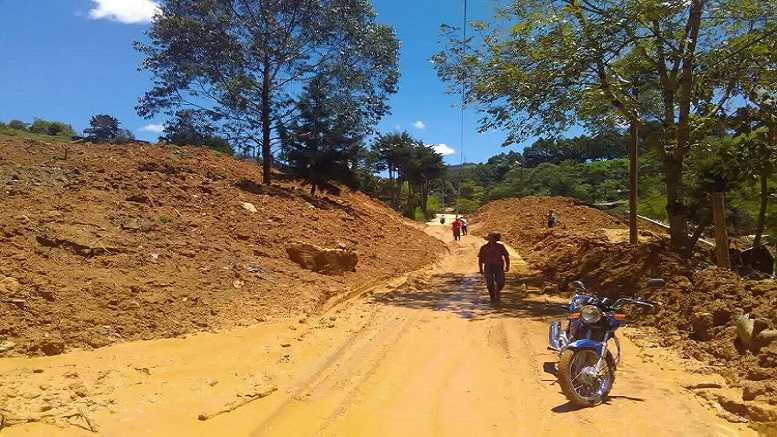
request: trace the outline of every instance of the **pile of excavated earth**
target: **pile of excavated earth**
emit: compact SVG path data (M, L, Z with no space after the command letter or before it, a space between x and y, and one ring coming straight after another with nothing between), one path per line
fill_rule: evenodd
M273 318L313 313L337 299L356 293L382 280L415 270L437 259L443 245L383 205L362 194L348 191L313 197L296 181L276 175L279 182L270 187L259 185L262 174L255 162L241 161L206 149L156 145L51 144L0 136L0 355L54 355L73 348L95 348L122 341L166 337L260 322Z
M752 280L739 277L736 273L689 260L672 251L666 235L649 231L640 231L641 244L635 247L620 238L627 226L619 219L599 210L585 206L574 199L554 197L528 197L495 201L485 206L471 220L479 224L479 233L498 229L506 241L519 249L527 262L546 283L546 290L567 290L569 282L581 280L599 295L614 297L639 294L647 298L661 301L664 305L655 314L636 317L657 331L656 339L662 346L675 347L686 357L696 359L726 378L729 384L742 389L742 399L717 399L723 408L737 416L763 422L777 422L777 284L776 280ZM667 279L667 286L660 290L645 290L646 279L657 277ZM547 213L554 209L559 219L558 227L547 228Z

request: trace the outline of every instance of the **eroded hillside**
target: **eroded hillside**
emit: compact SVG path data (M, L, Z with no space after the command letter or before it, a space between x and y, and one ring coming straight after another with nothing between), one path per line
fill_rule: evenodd
M259 166L204 149L133 144L124 146L89 144L57 145L0 136L0 353L56 354L71 348L92 348L126 340L162 337L256 322L283 315L315 312L331 298L426 265L437 257L443 246L383 205L357 192L312 197L296 182L288 179L268 188L257 184L261 179ZM340 275L325 275L306 270L290 260L285 248L293 241L308 242L322 247L355 250L360 257L355 271Z

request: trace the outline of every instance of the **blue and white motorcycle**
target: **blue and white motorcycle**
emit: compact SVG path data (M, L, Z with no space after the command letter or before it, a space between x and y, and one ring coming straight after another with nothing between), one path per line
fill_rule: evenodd
M576 281L571 284L578 291L568 304L568 321L566 329L562 329L561 321L556 320L551 323L549 335L549 347L558 352L560 357L557 376L562 392L573 405L580 407L594 406L604 401L613 387L616 368L621 358L620 343L615 333L625 319L624 308L628 305L635 305L655 310L661 303L635 298L622 298L615 300L607 298L600 298L588 292L582 282ZM647 285L651 288L662 288L666 283L661 279L650 279ZM611 339L615 345L617 359L612 353L608 346Z

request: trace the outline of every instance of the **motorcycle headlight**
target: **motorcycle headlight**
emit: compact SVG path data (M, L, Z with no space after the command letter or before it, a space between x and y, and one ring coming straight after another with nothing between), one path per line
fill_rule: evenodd
M586 305L581 308L581 320L588 324L593 324L598 322L602 318L603 314L601 310L597 307L593 305Z

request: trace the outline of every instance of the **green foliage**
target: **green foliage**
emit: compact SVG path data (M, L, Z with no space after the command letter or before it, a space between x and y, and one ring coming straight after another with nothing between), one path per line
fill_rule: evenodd
M11 129L24 131L27 130L28 124L22 121L18 120L12 120L8 122L7 126Z
M28 131L34 133L54 136L73 137L77 135L74 129L68 124L62 122L45 120L36 118L30 126L29 125Z
M478 202L465 198L459 198L456 203L455 206L456 211L461 214L470 214L475 212L479 209L480 205Z
M50 122L66 128L60 131L59 128L50 130L46 129L41 132L36 132L27 128L27 124L18 120L15 120L8 123L0 123L0 134L5 135L19 137L38 141L49 142L70 142L75 133L70 129L69 125L59 122ZM20 125L25 128L19 129Z
M198 113L190 110L182 110L176 112L174 118L166 123L164 129L164 134L161 139L175 145L183 146L187 145L192 146L204 146L220 152L232 155L234 151L232 147L226 139L215 134L216 130L210 123L198 117Z
M482 112L481 131L499 129L507 132L506 144L519 142L531 136L555 135L578 123L598 129L625 124L653 128L649 140L662 162L673 246L678 249L687 249L688 221L694 209L683 173L686 159L696 139L710 135L730 99L738 94L754 102L774 101L777 42L774 1L695 0L691 1L563 1L513 0L502 5L495 20L475 25L476 35L462 42L459 29L443 26L447 47L433 57L437 74L457 93L463 88L470 103ZM541 162L560 163L567 159L578 160L578 150L568 144L545 143L523 155L532 166L535 154ZM583 196L591 187L577 187ZM556 186L553 190L568 191L568 187ZM709 174L723 170L707 169Z
M533 167L546 162L557 164L569 160L581 163L589 161L614 159L627 157L627 151L626 138L618 132L614 131L599 134L593 137L584 135L572 138L562 138L553 140L541 139L523 150L524 166Z
M90 118L90 127L84 130L85 137L93 142L120 144L124 144L133 141L135 138L133 133L128 130L120 128L120 122L115 118L106 114L99 114Z
M290 125L284 139L284 145L292 172L297 176L305 179L311 186L311 191L314 195L317 188L324 187L331 181L337 181L353 187L356 183L356 170L360 154L363 131L359 128L363 125L358 113L343 112L342 98L336 94L336 90L322 77L318 77L309 83L297 105L300 116L294 123Z
M278 144L278 130L299 116L295 103L304 86L317 76L326 76L339 95L349 95L342 103L343 113L360 113L360 119L372 128L388 110L387 99L395 91L399 75L398 67L399 43L392 28L376 22L376 13L368 0L202 0L187 1L167 0L161 2L160 13L147 34L147 42L135 43L144 56L143 67L155 77L155 86L142 97L137 108L139 115L150 117L160 112L194 106L226 132L228 137L243 144L252 144L261 147L265 183L271 179L272 146Z
M427 218L433 218L437 214L443 212L443 204L441 198L434 194L430 194L427 203Z
M428 199L435 183L441 180L446 170L442 156L421 141L415 139L406 132L401 133L391 133L379 136L372 145L371 152L372 156L371 160L376 171L386 171L388 174L389 202L396 210L403 211L406 216L415 217L414 208L418 205L427 213ZM403 189L406 193L403 199Z
M667 220L666 205L666 196L663 194L655 190L651 190L646 194L639 197L637 210L639 214L648 217L662 221Z

